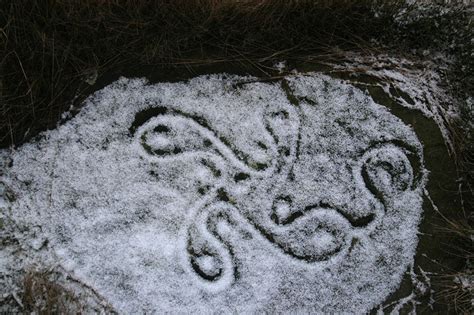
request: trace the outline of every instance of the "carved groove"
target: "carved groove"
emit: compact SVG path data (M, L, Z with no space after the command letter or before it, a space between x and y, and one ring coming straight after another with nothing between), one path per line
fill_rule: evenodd
M299 120L297 128L276 132L272 125L272 119L280 121L278 126L291 126L282 122L293 118L291 112L285 109L265 113L262 119L267 135L273 141L258 141L254 143L272 159L270 164L252 161L250 154L237 150L230 141L213 130L204 118L159 106L137 114L130 131L147 156L168 157L179 159L179 155L187 152L187 147L182 148L173 143L173 134L181 130L198 134L201 138L198 143L191 143L191 153L205 152L223 157L227 163L238 169L229 183L230 187L217 187L213 190L210 186L200 186L197 192L204 197L213 191L212 201L196 211L191 220L192 224L186 227L186 253L191 270L201 280L214 284L225 281L235 282L239 277L238 264L233 246L219 230L220 223L230 226L233 230L238 231L238 224L244 222L249 228L286 255L306 263L315 263L329 260L353 248L358 241L350 237L353 228L365 228L376 219L375 213L357 218L327 202L309 205L301 209L294 208L291 196L279 196L274 199L269 217L260 220L242 214L232 195L232 183L242 185L257 176L258 180L266 180L258 177L259 172L270 170L274 173L284 173L288 182L295 180L293 169L295 162L299 160L301 136ZM416 188L422 177L421 167L422 163L418 150L399 140L372 143L368 149L361 153L360 174L367 190L385 207L391 194ZM224 173L212 160L203 156L198 162L207 167L215 178L225 177ZM379 182L390 178L391 187L385 187ZM150 142L152 132L156 134L156 142ZM327 241L322 245L318 243L319 239ZM397 154L388 154L386 150L391 150ZM302 244L294 243L294 239L299 240ZM380 172L390 176L378 176ZM237 216L245 220L235 220ZM156 116L161 118L155 121Z

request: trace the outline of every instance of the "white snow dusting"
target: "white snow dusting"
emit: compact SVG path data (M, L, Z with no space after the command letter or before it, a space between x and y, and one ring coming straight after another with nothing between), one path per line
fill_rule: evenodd
M449 57L445 56L441 54L434 59L435 61L416 62L401 58L396 58L383 55L371 56L362 56L358 54L352 53L345 56L351 61L340 64L333 64L334 70L343 71L354 74L361 73L379 79L379 82L374 82L370 84L379 86L399 104L408 108L420 111L424 115L433 119L437 124L441 132L449 150L453 153L453 145L449 130L449 125L452 120L458 118L461 114L458 106L453 98L442 85L444 84L440 74L448 68ZM357 82L357 75L355 75L353 82ZM362 81L357 83L364 84Z
M239 83L253 78L224 75L200 76L187 82L150 84L144 79L121 79L90 96L78 115L55 130L43 133L39 139L26 144L9 154L10 165L5 165L0 180L15 197L2 199L0 206L24 231L35 231L34 239L40 239L44 251L77 279L93 288L121 313L152 312L198 313L223 312L366 312L376 307L399 286L404 273L413 262L422 207L422 195L426 179L421 145L412 129L361 91L348 84L320 74L289 76L284 83Z

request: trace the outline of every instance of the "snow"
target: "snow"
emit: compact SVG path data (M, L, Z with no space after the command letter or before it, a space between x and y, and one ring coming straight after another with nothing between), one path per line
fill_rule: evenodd
M78 115L56 129L43 133L40 138L2 156L13 161L3 165L0 180L14 195L13 199L2 198L1 207L27 235L31 230L37 249L52 257L76 279L97 291L120 313L151 312L202 313L219 312L366 312L377 306L399 286L404 273L413 263L422 208L422 196L427 174L423 166L422 147L413 130L368 96L351 85L317 73L286 77L286 89L279 83L262 83L253 78L222 74L197 77L187 82L148 84L145 79L120 79L89 97ZM299 100L297 105L290 103L287 92Z
M334 71L343 71L352 74L351 83L366 84L357 78L357 72L379 80L370 84L379 87L400 105L421 112L425 116L433 119L437 124L450 152L454 152L453 142L450 135L449 122L463 114L461 114L458 102L448 93L442 76L452 61L449 56L441 55L433 61L429 60L421 62L416 62L408 59L391 57L387 55L365 56L355 53L349 53L346 57L349 61L339 64L332 64Z

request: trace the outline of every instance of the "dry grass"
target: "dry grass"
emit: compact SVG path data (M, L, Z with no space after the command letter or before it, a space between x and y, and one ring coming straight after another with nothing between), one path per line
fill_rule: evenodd
M168 0L155 1L135 0L55 0L41 1L19 0L0 0L0 147L22 143L46 128L54 127L61 115L69 106L72 98L88 85L83 82L92 73L98 73L99 77L110 71L140 65L160 65L164 66L235 61L261 70L271 62L309 55L325 55L334 50L358 50L371 53L378 49L409 52L411 48L422 48L437 44L456 33L452 28L454 21L465 21L463 10L437 20L423 19L401 27L396 23L395 13L400 11L403 0L386 1L374 0L328 0L324 1L290 0ZM461 66L472 65L469 47L458 51L468 52ZM461 70L457 71L466 77L472 68ZM458 81L462 85L473 80L468 77ZM374 17L374 6L378 13ZM438 30L447 29L446 34ZM462 42L468 40L459 36Z
M472 238L474 234L474 230L470 222L469 218L454 220L447 220L447 225L442 227L438 227L438 231L451 238L450 243L449 254L459 256L465 259L465 264L461 270L453 270L444 274L434 275L433 280L433 284L438 288L435 293L435 300L439 303L447 304L456 314L472 314L473 310L474 276L474 252Z
M472 284L473 278L472 271L461 272L440 276L436 278L438 284L442 289L436 292L435 297L438 303L445 303L451 306L451 309L457 314L472 314L473 310L472 299L473 293L473 288ZM467 282L470 281L470 284Z
M30 271L25 275L23 283L24 291L22 299L23 309L26 314L30 314L32 313L41 315L44 314L79 314L83 313L83 307L78 300L74 293L50 279L50 272Z
M84 87L83 80L88 74L98 71L99 76L110 70L148 64L172 66L176 64L237 61L255 66L262 60L269 62L281 58L325 51L338 47L342 49L357 49L366 45L374 35L389 32L392 24L391 11L396 9L398 1L392 1L385 14L375 19L371 10L374 1L358 0L309 1L257 0L236 1L226 0L179 0L157 1L133 0L116 1L110 0L60 0L54 1L0 0L0 147L22 143L40 131L54 126L74 95Z

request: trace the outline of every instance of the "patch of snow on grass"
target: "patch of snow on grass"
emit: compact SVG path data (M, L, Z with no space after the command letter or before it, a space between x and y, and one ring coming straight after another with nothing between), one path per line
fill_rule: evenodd
M441 75L448 66L446 60L450 59L446 56L442 55L433 62L429 61L421 62L416 62L405 59L382 56L361 56L357 54L350 54L346 57L352 61L339 64L335 64L334 69L352 73L358 73L371 76L380 80L380 81L374 84L379 86L402 106L420 111L426 116L432 118L438 125L448 147L452 151L453 145L449 130L451 121L460 116L460 110L458 105L454 99L450 96Z
M286 89L277 83L234 84L250 78L222 75L202 76L183 83L162 83L150 85L143 79L121 79L90 96L78 115L57 129L43 133L40 139L24 145L10 154L11 165L5 167L0 179L16 197L9 202L9 214L21 228L39 227L51 255L76 278L101 294L120 312L283 312L287 311L320 312L366 312L377 306L398 287L403 274L413 262L422 207L422 194L426 179L421 145L412 129L353 86L322 75L288 77ZM286 93L292 93L298 104L291 104Z

